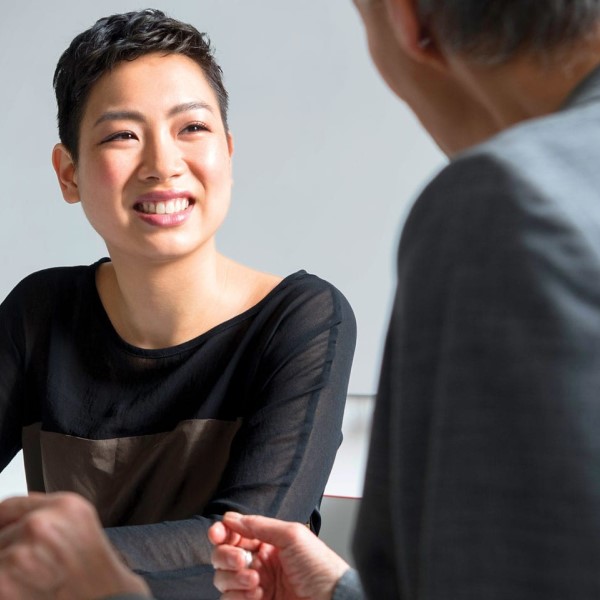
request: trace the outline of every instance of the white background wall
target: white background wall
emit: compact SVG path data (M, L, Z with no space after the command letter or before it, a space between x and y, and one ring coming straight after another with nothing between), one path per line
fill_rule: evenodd
M354 307L358 323L358 342L350 389L353 394L375 393L379 361L394 283L394 259L400 224L409 203L424 182L444 162L440 154L407 109L386 88L369 60L361 23L350 0L171 0L155 7L210 33L231 97L230 124L235 140L233 207L218 240L223 253L255 267L284 275L303 267L336 284ZM57 139L52 77L57 58L73 37L103 15L141 8L140 1L22 0L4 4L0 27L0 130L3 142L0 176L3 191L0 242L4 257L0 278L0 299L28 272L60 264L87 264L106 254L103 245L86 221L79 207L63 203L50 164L50 151ZM13 474L0 474L0 497L23 487L20 466L13 465Z

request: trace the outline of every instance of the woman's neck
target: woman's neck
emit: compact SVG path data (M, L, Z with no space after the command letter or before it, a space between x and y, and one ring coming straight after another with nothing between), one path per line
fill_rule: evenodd
M133 345L145 348L159 348L173 346L198 336L223 320L230 306L228 299L229 274L232 262L214 251L201 257L192 256L165 263L142 263L117 256L112 256L112 262L104 263L98 270L96 281L99 295L112 324L121 337Z

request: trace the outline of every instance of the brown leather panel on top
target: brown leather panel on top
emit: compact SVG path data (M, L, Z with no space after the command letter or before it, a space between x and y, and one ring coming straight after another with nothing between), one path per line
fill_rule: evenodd
M91 440L67 435L41 431L39 423L23 428L23 449L29 491L74 491L88 498L97 508L104 526L147 524L190 517L201 512L217 486L228 459L232 440L240 425L240 421L192 420L181 422L172 432L104 440Z

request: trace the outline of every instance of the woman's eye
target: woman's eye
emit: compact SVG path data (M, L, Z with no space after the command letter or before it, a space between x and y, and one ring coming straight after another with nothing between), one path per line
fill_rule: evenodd
M102 143L121 140L132 140L137 139L136 135L130 131L121 131L123 132L118 132L109 136L102 141Z
M208 127L203 123L197 122L198 123L193 123L186 126L182 131L184 133L195 133L204 131L208 131Z

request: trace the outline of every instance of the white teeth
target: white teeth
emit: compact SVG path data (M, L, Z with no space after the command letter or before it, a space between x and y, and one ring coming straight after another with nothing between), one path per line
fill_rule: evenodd
M138 208L141 212L149 214L172 214L186 210L189 206L189 201L187 198L170 200L164 202L145 202L138 205Z

